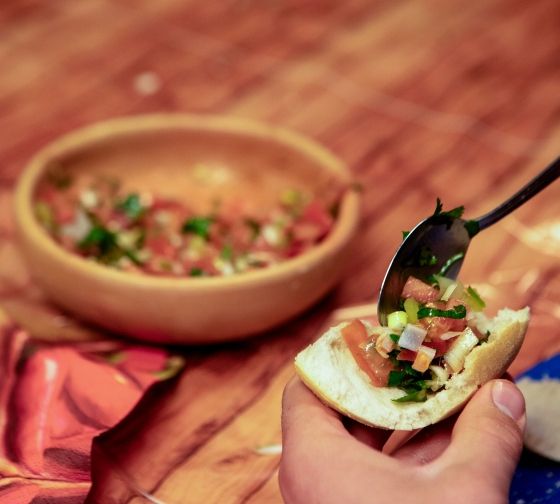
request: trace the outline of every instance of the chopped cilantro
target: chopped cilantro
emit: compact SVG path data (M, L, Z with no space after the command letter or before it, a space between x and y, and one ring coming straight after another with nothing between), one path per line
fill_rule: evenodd
M189 276L194 277L201 277L205 275L204 270L200 268L196 267L194 267L190 269Z
M437 197L436 202L436 207L434 211L433 215L439 215L441 212L443 208L443 206L441 201L439 197Z
M464 210L464 206L460 206L452 209L448 211L443 211L443 206L441 201L438 196L436 203L436 207L434 211L433 216L449 217L449 218L456 219L460 218L463 214Z
M464 223L464 226L470 238L474 237L479 232L480 228L478 221L473 220L469 220Z
M136 264L142 264L135 251L121 247L118 243L118 237L117 233L111 231L99 224L91 228L89 232L77 245L82 252L92 255L100 262L106 264L113 264L123 257L127 257Z
M102 256L108 253L117 246L116 234L110 231L106 228L100 225L94 225L87 235L78 243L79 249L85 250L93 248L97 248Z
M393 342L397 343L400 337L398 334L390 334L389 336Z
M426 247L422 247L419 254L418 263L419 266L432 266L437 264L438 260L436 256L432 252L430 248Z
M141 203L139 195L135 193L131 193L124 199L117 203L116 208L121 211L132 220L136 220L140 218L144 213L145 209Z
M209 235L210 228L214 220L210 217L192 217L184 222L181 229L182 233L189 233L197 235L205 239L207 239Z
M458 319L464 318L466 315L466 307L463 305L456 305L453 309L447 310L443 310L435 308L423 307L418 310L418 319L429 317L440 317Z
M404 241L408 236L410 233L410 231L402 231L402 237Z

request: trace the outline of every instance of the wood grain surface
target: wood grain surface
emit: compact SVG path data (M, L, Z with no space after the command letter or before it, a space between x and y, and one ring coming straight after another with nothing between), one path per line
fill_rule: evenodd
M95 441L91 503L270 503L281 502L277 481L281 389L292 374L291 362L297 351L314 339L336 307L374 302L382 276L404 230L432 211L438 195L448 207L465 204L467 216L478 216L513 192L560 152L560 3L556 0L411 1L365 0L229 0L200 2L192 0L91 0L75 2L60 0L4 0L0 8L0 303L38 337L94 339L98 333L57 312L34 286L19 255L13 229L12 198L17 178L30 156L49 141L73 128L110 117L159 111L215 113L258 119L294 129L321 142L348 163L363 188L363 221L345 277L339 287L306 314L272 332L238 344L184 350L187 368L174 382L154 387L137 407L152 420L145 424L127 420ZM533 320L524 348L512 368L515 373L560 350L560 185L553 186L517 213L475 238L462 273L489 299L491 307L532 305ZM110 460L111 472L95 466L102 459ZM131 445L143 457L126 458Z

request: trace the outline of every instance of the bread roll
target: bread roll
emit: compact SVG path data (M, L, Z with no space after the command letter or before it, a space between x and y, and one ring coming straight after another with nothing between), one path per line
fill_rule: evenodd
M367 374L360 369L341 335L341 331L349 322L344 322L330 329L315 342L298 354L295 360L296 372L302 380L324 403L343 414L366 425L379 428L397 430L411 430L425 427L444 419L460 409L482 384L503 374L516 356L522 344L529 320L529 307L516 311L503 308L495 318L486 322L491 333L487 341L475 347L467 356L463 370L451 376L443 389L430 395L425 402L396 403L391 400L403 396L403 391L393 387L374 387Z

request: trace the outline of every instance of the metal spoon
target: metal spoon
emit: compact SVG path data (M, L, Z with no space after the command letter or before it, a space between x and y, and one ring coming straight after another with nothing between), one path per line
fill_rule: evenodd
M417 224L406 237L393 258L390 264L381 287L378 303L378 320L383 325L387 325L388 314L399 309L400 295L408 277L413 276L425 280L431 275L440 273L449 278L457 278L470 242L475 235L503 218L540 192L560 176L560 156L538 175L502 204L479 218L472 220L467 220L450 216L444 212L436 213Z

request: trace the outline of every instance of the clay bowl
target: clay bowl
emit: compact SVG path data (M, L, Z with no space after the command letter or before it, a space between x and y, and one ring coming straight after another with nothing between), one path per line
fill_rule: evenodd
M223 117L180 115L150 115L111 120L78 130L51 143L34 157L23 172L16 191L16 222L23 254L36 281L57 304L80 317L115 332L153 342L192 343L209 343L237 339L263 332L303 312L334 286L343 273L349 243L357 228L359 216L359 196L351 187L350 173L340 161L319 145L295 133L251 121ZM226 277L190 278L165 277L119 271L70 253L57 244L40 225L34 214L34 200L38 184L52 165L62 166L65 170L117 175L125 186L179 199L187 197L190 205L204 205L211 198L236 194L261 206L269 204L279 187L300 186L312 192L319 190L327 179L334 177L345 188L336 221L329 235L318 245L301 255L269 268ZM193 174L202 162L215 175L204 185Z

